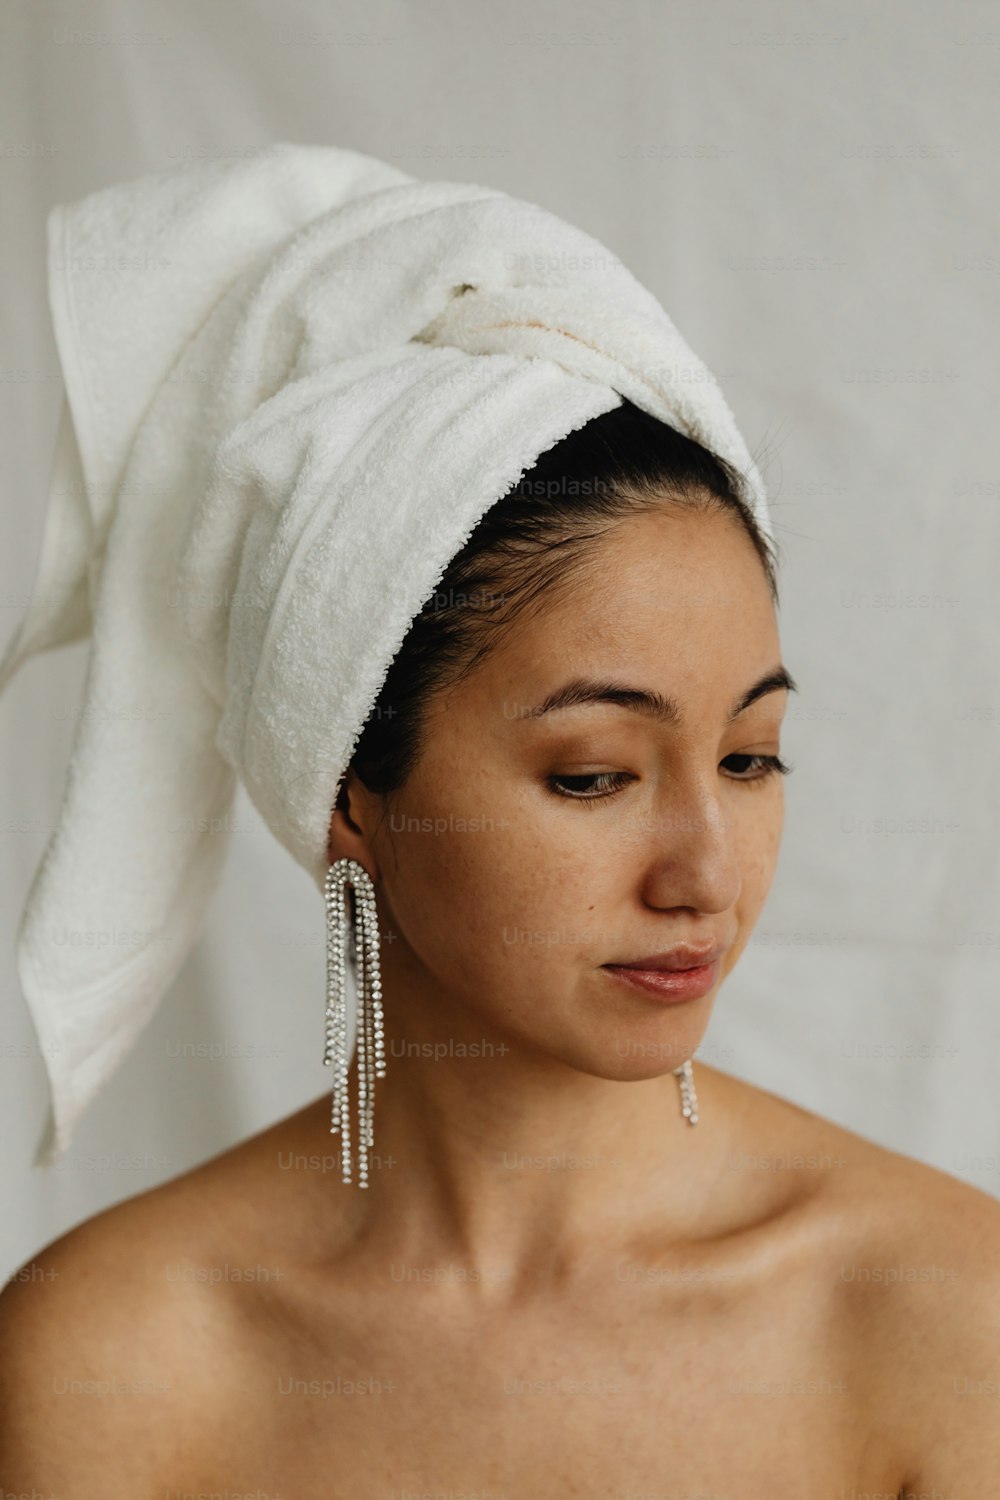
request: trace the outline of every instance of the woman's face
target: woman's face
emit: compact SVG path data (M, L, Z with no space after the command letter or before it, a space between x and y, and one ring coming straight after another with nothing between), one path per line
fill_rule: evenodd
M778 756L787 689L767 692L730 722L729 712L754 684L780 666L779 634L764 571L751 542L735 518L663 509L625 520L596 547L593 563L563 599L518 622L467 680L433 700L419 765L388 810L351 777L351 817L362 827L367 844L333 849L362 858L375 877L383 930L382 965L388 1025L394 993L406 993L401 1029L452 1037L504 1033L507 1040L596 1076L623 1079L658 1075L696 1051L722 980L735 965L763 908L775 871L783 822L782 775L748 758ZM714 939L726 947L716 984L705 996L667 1005L607 972L603 965L632 962L684 942L701 945ZM573 679L615 684L676 700L676 723L605 701L531 712Z

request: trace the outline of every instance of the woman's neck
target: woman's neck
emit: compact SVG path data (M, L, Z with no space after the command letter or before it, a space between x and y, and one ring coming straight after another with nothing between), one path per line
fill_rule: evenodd
M375 1084L374 1139L367 1190L350 1184L352 1240L367 1253L473 1281L487 1295L508 1296L520 1283L536 1280L541 1265L557 1276L587 1252L621 1255L655 1236L660 1244L682 1247L718 1233L731 1222L738 1185L726 1164L735 1138L734 1084L727 1076L695 1061L694 1077L699 1099L699 1123L693 1128L682 1115L678 1079L671 1073L626 1082L587 1075L556 1059L483 1037L445 1040L401 1034L386 1017L387 1077ZM355 1068L352 1064L352 1141L356 1155Z

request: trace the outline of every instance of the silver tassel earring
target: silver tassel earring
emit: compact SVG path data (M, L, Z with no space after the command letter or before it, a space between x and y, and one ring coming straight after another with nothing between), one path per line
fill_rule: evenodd
M688 1121L689 1125L693 1126L698 1123L698 1112L697 1097L693 1077L693 1068L692 1061L689 1057L683 1064L673 1070L674 1074L678 1077L682 1109L682 1114Z
M346 1026L346 981L345 950L349 932L348 885L354 888L353 954L359 971L356 1047L358 1059L358 1186L368 1187L369 1153L373 1145L374 1080L386 1077L379 955L380 937L373 882L362 865L351 858L342 858L329 866L324 884L327 919L327 994L324 1063L335 1068L330 1133L340 1133L342 1146L342 1181L348 1184L352 1179Z

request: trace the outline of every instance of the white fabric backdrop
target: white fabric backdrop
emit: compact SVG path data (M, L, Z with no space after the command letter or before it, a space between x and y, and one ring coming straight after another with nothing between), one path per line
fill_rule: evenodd
M3 523L0 624L5 641L23 614L37 557L61 385L44 294L44 223L48 206L145 170L297 140L353 146L425 176L480 181L542 204L603 240L656 294L721 381L751 448L763 457L784 557L780 622L785 660L803 689L788 707L785 841L773 892L745 955L722 991L700 1057L1000 1196L1000 963L1000 831L998 827L1000 467L997 412L999 25L988 0L816 0L805 10L791 0L577 2L319 4L319 0L94 0L84 5L9 0L3 12L0 105ZM241 795L229 863L206 930L153 1024L83 1123L64 1166L46 1171L29 1166L45 1103L44 1069L12 964L18 917L56 812L87 658L83 643L30 661L0 703L2 806L0 1078L4 1180L0 1276L71 1225L208 1157L322 1093L323 911L315 890Z

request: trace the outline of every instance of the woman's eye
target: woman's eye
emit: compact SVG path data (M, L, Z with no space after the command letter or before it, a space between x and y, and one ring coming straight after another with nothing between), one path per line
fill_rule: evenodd
M602 772L559 775L548 776L548 785L555 795L584 802L595 802L611 795L618 790L631 778L629 773L619 772Z
M728 761L744 762L736 771L752 770L757 774L749 775L734 774L730 779L752 782L764 782L775 774L786 775L794 768L776 755L756 755L745 753L736 753L725 758L724 764Z
M633 778L629 772L601 772L555 775L547 777L547 784L555 796L587 803L594 803L612 796ZM775 775L787 775L794 768L776 755L758 755L738 753L726 757L722 764L737 762L728 774L731 780L752 783L763 783Z

